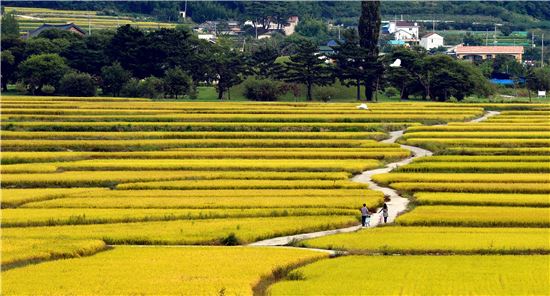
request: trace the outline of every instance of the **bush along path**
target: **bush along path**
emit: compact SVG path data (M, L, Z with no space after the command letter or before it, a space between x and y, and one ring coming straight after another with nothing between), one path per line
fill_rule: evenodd
M433 155L431 151L418 147L400 144L401 148L409 150L412 156L402 160L388 164L382 168L365 171L362 173L353 177L352 181L369 185L369 189L382 192L390 200L386 203L388 207L388 223L393 222L397 216L406 210L410 200L398 194L394 189L379 185L372 180L372 175L387 173L399 167L410 163L415 159ZM290 245L299 241L309 239L330 235L341 233L353 232L359 230L363 227L360 225L350 227L324 231L272 238L248 244L251 246L281 246ZM403 134L406 131L404 130L390 132L390 137L381 143L395 143ZM498 111L487 111L483 116L469 121L471 123L481 122L492 116L500 114ZM381 221L380 214L376 213L371 216L370 227L377 227Z

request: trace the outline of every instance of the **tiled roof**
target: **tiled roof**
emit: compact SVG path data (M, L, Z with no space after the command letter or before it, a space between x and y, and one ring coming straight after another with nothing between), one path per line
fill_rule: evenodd
M405 21L396 21L396 26L401 27L415 27L415 24L411 22Z
M485 53L502 54L516 54L525 52L523 46L459 46L454 50L458 54L481 54Z
M34 37L39 35L42 31L49 29L70 30L68 29L74 28L83 34L87 33L73 23L69 23L69 24L58 25L44 24L36 29L31 31L28 33L30 37Z

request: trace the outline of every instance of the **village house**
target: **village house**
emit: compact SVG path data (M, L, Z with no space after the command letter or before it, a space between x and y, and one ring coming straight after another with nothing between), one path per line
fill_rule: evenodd
M299 16L290 16L285 23L280 23L271 22L267 25L267 29L264 29L263 25L258 23L255 26L259 30L258 38L261 39L266 38L270 38L273 32L277 32L278 31L282 33L286 36L290 36L290 35L294 34L297 25L299 21ZM248 20L243 23L243 25L248 26L254 27L254 21Z
M215 21L206 21L206 22L199 24L192 29L200 35L225 35L236 36L241 34L242 32L240 25L238 21L229 21L225 22ZM207 38L202 38L205 39Z
M401 20L395 21L390 21L388 25L388 34L394 34L395 40L412 41L418 41L419 35L419 28L418 23L414 22L415 23Z
M420 46L427 50L429 50L433 48L437 48L443 46L444 46L444 37L434 32L432 32L423 36L420 40Z
M513 56L517 61L521 63L524 50L523 46L466 46L460 45L455 48L455 53L457 58L462 59L474 61L475 60L479 60L492 59L499 55L506 55Z
M25 39L33 37L37 37L43 31L51 29L60 30L72 32L81 36L87 35L85 34L87 33L78 26L73 23L66 23L68 24L56 25L48 24L44 24L41 26L33 30L22 36L23 39Z

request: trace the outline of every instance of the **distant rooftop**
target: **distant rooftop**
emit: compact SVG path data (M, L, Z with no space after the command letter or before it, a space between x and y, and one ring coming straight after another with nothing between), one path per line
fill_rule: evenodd
M395 21L397 27L417 27L418 25L419 24L407 21L397 20L399 21Z
M483 54L487 53L500 54L523 54L524 50L523 46L458 46L454 51L458 54Z
M79 27L73 23L67 23L69 24L56 25L48 24L44 24L41 26L33 30L28 32L29 33L23 37L26 38L31 37L35 37L37 36L42 32L49 29L55 29L67 31L72 31L79 34L84 35L87 33Z

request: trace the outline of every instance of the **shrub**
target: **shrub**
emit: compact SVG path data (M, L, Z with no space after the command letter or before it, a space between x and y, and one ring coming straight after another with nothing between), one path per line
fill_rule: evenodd
M41 90L42 93L50 95L54 93L55 93L55 87L51 85L43 85L40 90Z
M386 97L390 98L398 96L400 93L398 89L390 86L385 88L384 93Z
M231 233L226 236L227 237L222 238L221 243L222 245L229 246L233 246L241 244L235 233Z
M17 82L15 86L16 91L21 94L26 94L28 93L28 89L26 84L22 82Z
M163 93L163 81L157 77L151 76L140 81L140 94L141 96L153 99L161 97Z
M92 78L89 74L85 73L72 72L64 75L60 81L60 92L65 95L70 96L87 97L96 95L96 87L94 82Z
M189 92L189 97L191 100L195 100L198 99L198 91L196 86L192 86Z
M321 87L318 87L314 89L314 98L327 102L333 99L337 96L338 92L337 88L330 86L325 86Z
M141 91L140 83L137 79L133 78L132 78L123 85L121 91L121 95L127 97L140 97L142 92Z
M260 101L278 101L279 97L283 92L281 83L280 82L264 79L259 80L255 79L250 79L244 82L244 93L245 97L251 100Z

